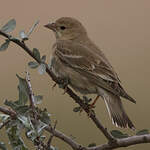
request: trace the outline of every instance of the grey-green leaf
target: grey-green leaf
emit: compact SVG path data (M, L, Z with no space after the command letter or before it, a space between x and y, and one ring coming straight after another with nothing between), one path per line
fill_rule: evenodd
M44 55L41 57L41 61L44 62L46 61L46 55Z
M34 96L34 103L36 104L40 104L42 102L43 96L41 95L36 95L38 96Z
M39 74L42 75L46 72L46 68L45 64L42 63L42 65L41 63L38 69Z
M0 120L2 121L6 121L9 117L9 115L4 114L0 114Z
M76 107L72 110L75 112L79 112L81 109L81 107Z
M33 69L37 68L39 65L37 62L34 62L32 61L28 63L28 66Z
M38 49L37 48L33 48L33 54L39 61L40 59L40 53Z
M148 129L144 129L139 131L135 134L137 135L140 135L149 134L149 133Z
M0 51L5 51L8 47L10 42L11 41L7 40L0 46Z
M15 19L11 19L10 21L1 28L1 32L2 31L6 33L8 33L14 30L16 26L16 22Z
M29 93L27 83L25 79L20 77L17 75L16 76L18 77L19 81L18 89L19 91L19 98L18 103L19 101L20 105L25 105L27 103L28 97L28 91Z
M31 129L33 125L32 126L31 120L29 116L27 117L22 115L18 115L17 117L22 123L26 128Z
M4 144L5 143L0 141L0 149L3 150L7 150L6 145Z
M7 127L7 134L9 138L10 143L13 150L28 150L28 149L24 143L23 139L21 137L21 131L19 127L19 124L15 124L17 125L12 125Z
M113 130L110 132L113 137L118 138L125 138L129 136L127 134L123 134L121 131L117 130Z
M19 34L21 38L23 41L28 40L28 36L26 35L24 31L20 31Z

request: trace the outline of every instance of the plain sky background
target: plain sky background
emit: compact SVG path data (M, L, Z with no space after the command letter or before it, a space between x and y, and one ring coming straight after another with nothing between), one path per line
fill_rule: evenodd
M24 1L18 0L0 0L0 26L4 25L10 19L15 18L17 22L17 26L12 35L18 36L19 31L23 30L28 31L29 29L36 20L40 20L40 23L30 38L31 39L25 43L31 48L37 47L42 54L47 54L47 62L51 51L51 47L55 40L53 33L43 27L43 25L52 22L61 17L66 16L74 17L82 22L88 31L89 35L96 44L103 49L104 52L114 67L120 78L125 89L137 100L137 104L135 105L124 99L123 100L125 109L138 130L146 128L150 129L150 121L149 117L150 111L150 80L149 82L150 74L150 1L146 0L96 0L98 1L86 0L82 1L78 0L29 0ZM77 141L84 145L87 145L92 142L99 144L106 142L105 138L90 120L84 112L81 116L77 113L72 112L72 110L76 105L68 95L62 95L63 91L57 87L52 91L51 87L54 83L49 79L47 75L40 76L37 72L37 70L30 70L33 88L36 94L44 94L44 100L42 106L47 108L52 115L52 118L58 120L58 124L57 128L66 134L75 136ZM18 82L15 74L24 75L25 70L27 67L27 63L32 60L24 51L12 43L8 50L0 53L0 103L2 106L4 99L17 100L17 86ZM102 122L109 130L118 129L111 124L104 102L100 99L97 103L95 111ZM127 150L144 150L149 149L150 145L149 143L130 147ZM61 150L70 150L70 147L58 140L54 140L54 145L58 146ZM135 133L126 128L126 130L122 129L122 132L126 132L132 135ZM2 137L0 132L0 140L7 141L7 136ZM0 36L0 44L3 44L3 38ZM26 141L27 145L33 146L29 141Z

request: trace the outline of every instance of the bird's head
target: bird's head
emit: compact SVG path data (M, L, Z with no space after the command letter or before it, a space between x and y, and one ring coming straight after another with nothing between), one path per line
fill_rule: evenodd
M86 34L86 30L81 23L77 20L73 18L69 17L63 17L61 18L55 21L57 22L53 23L49 23L46 25L44 26L47 28L51 30L55 33L56 39L65 40L70 40L78 38L85 35L86 37L87 32Z

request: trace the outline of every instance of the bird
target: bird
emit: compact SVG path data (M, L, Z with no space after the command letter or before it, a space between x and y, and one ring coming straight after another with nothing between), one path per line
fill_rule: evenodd
M117 126L117 127L135 129L135 126L129 118L123 106L121 98L124 98L136 104L136 101L129 95L127 93L123 88L120 80L117 74L112 66L101 49L89 38L87 31L83 24L75 18L71 17L61 17L54 22L50 22L44 26L54 32L56 38L56 42L53 44L50 58L50 62L49 66L50 66L52 72L58 77L63 79L68 79L69 86L73 88L77 92L81 93L82 95L91 94L96 94L96 98L93 103L94 105L100 96L104 101L106 105L108 112L113 124Z

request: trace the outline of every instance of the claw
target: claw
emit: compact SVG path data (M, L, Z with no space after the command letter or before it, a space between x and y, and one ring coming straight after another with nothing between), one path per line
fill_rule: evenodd
M57 84L56 83L52 86L52 90L54 90L54 88L55 88Z
M62 94L64 95L67 91L67 86L65 86L64 91Z

